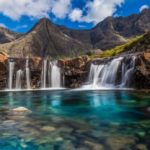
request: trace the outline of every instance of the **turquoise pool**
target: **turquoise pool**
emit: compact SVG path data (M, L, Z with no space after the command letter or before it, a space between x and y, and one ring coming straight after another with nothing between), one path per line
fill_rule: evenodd
M62 91L33 91L11 92L0 92L0 150L136 150L141 149L146 150L150 149L150 92L128 91L74 91L64 90ZM23 107L29 110L23 112L16 112L15 108Z

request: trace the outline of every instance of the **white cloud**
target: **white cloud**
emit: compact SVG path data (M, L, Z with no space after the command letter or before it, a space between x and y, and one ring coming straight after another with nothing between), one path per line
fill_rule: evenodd
M69 16L72 21L80 21L80 20L82 16L82 11L80 9L76 8L75 8L71 13Z
M0 27L7 28L7 26L5 25L6 24L0 23Z
M72 8L72 1L74 0L0 0L0 13L12 19L13 20L18 20L23 16L27 16L31 18L36 18L49 17L50 14L53 14L55 16L56 20L57 18L62 19L67 17L71 19L71 21L85 22L89 23L93 23L95 24L101 21L106 18L106 17L111 16L116 12L118 6L122 6L120 5L126 0L87 0L85 6L83 6L82 10L78 8Z
M52 12L53 14L59 18L65 18L69 11L70 11L71 7L71 0L55 0L57 1L53 1Z
M24 15L32 17L40 18L41 17L47 17L48 15L48 11L49 11L51 6L49 2L51 1L47 0L41 0L43 1L39 0L0 0L0 12L6 16L7 16L14 20L18 20Z
M1 13L6 16L14 20L18 20L23 16L27 16L35 18L49 17L49 13L53 13L57 18L61 18L66 17L67 14L69 10L69 8L71 4L71 0L0 0L0 13Z
M95 24L101 21L106 18L106 17L111 16L116 12L117 8L117 6L121 6L121 4L125 1L123 0L110 0L112 1L108 0L95 0L91 1L88 1L86 4L85 8L83 10L80 10L80 19L78 15L78 18L72 17L70 14L70 19L72 19L72 21L76 21L85 22L91 23L91 22ZM71 12L74 13L74 10ZM78 10L79 12L79 9ZM82 11L82 14L81 12Z
M150 7L148 5L144 5L140 7L140 11L141 13L144 9L148 9Z

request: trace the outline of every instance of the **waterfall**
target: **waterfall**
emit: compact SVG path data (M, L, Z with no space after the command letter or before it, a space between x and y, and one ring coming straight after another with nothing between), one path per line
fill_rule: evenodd
M42 70L41 80L42 88L46 88L46 84L47 80L46 81L47 77L47 60L44 60Z
M8 87L9 89L13 89L13 79L14 71L15 63L11 61L9 61L9 72L8 83Z
M27 89L31 89L31 87L30 82L31 84L30 80L31 82L30 77L30 73L29 62L29 58L27 56L26 61L26 67L25 65L26 69L25 67L26 77L26 83Z
M61 68L59 68L57 64L58 64L57 61L49 62L48 64L48 60L44 60L43 63L41 77L41 87L44 88L60 88L61 86L62 79L61 74Z
M118 57L120 58L116 58L109 62L102 64L99 65L91 64L89 76L88 83L90 84L83 86L86 88L116 88L120 87L121 88L128 87L132 77L135 66L135 63L136 57L131 57L133 58L129 61L132 62L128 65L124 63L124 58L122 57Z
M91 64L90 74L89 77L89 81L92 81L92 88L97 88L98 86L98 85L100 78L99 77L101 72L102 74L102 71L104 67L104 65L97 65Z
M18 70L16 74L16 89L21 89L22 88L22 84L23 72L22 70Z
M61 86L61 70L57 65L57 61L50 63L51 67L51 87L56 88L60 88Z
M131 78L134 72L136 57L134 56L133 55L131 63L129 64L129 68L125 67L125 64L123 64L122 69L122 81L120 87L129 87L130 85Z
M110 64L107 64L103 72L101 83L102 86L105 86L107 83L108 86L112 85L110 86L114 86L116 82L118 70L122 61L123 57L119 57L119 58L112 60Z

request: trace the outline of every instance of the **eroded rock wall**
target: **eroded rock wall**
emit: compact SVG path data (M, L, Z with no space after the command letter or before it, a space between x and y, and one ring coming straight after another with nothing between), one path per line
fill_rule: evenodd
M62 69L62 73L64 76L64 82L63 86L67 88L77 88L82 86L88 79L89 72L91 63L96 63L98 64L107 63L113 59L113 58L104 59L92 60L87 56L81 56L83 57L79 57L72 59L68 59L66 60L62 59L58 60L58 64L61 69ZM137 57L136 58L135 68L131 83L134 88L143 89L150 89L150 50L148 50L142 53L134 54L133 56ZM13 78L13 88L15 88L16 72L20 69L24 71L25 72L26 60L27 59L14 59L16 58L11 59L3 55L0 55L0 89L6 89L8 86L8 79L9 67L8 62L12 59L15 63L15 66ZM29 64L31 80L31 86L33 89L40 88L41 86L41 73L42 69L43 59L36 57L29 59ZM26 88L26 82L25 73L22 80L23 88ZM126 64L130 63L128 58L131 57L131 53L130 56L125 56L126 57ZM121 68L118 72L118 74L121 74ZM116 82L119 82L119 77ZM125 57L123 56L121 56L121 57Z

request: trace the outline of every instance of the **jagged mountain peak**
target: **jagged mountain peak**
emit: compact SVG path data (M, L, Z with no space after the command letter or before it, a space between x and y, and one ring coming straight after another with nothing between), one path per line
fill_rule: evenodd
M57 25L52 22L47 18L43 18L39 20L35 26L28 32L24 35L14 41L12 37L11 42L6 44L0 45L0 51L5 51L10 55L16 57L35 56L48 57L46 56L52 57L80 55L82 53L86 53L92 49L100 49L105 50L124 43L129 39L139 35L143 34L149 30L150 30L150 9L146 9L139 14L134 14L127 17L108 17L93 28L88 30L80 30L70 29L63 26ZM4 31L3 35L7 35L9 32L3 29ZM11 34L12 36L17 35L15 34ZM0 33L1 35L1 28Z

